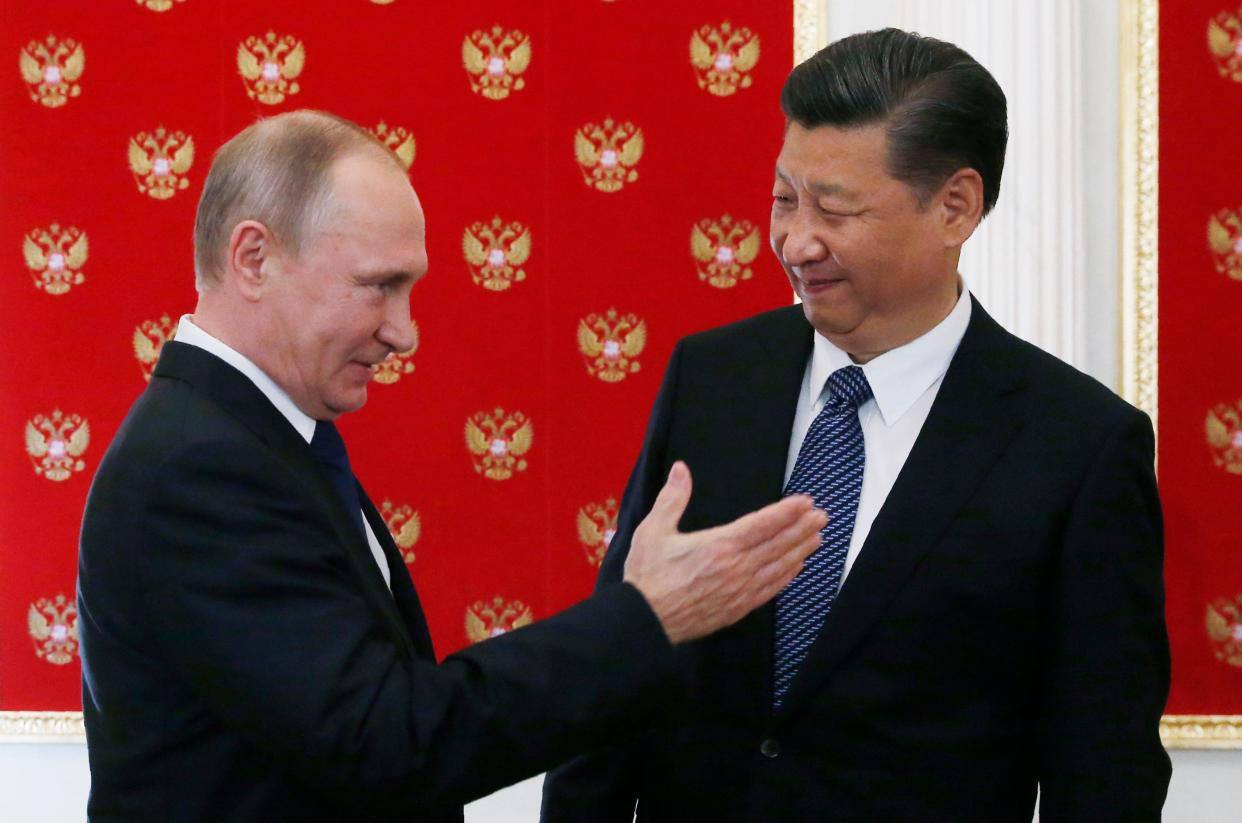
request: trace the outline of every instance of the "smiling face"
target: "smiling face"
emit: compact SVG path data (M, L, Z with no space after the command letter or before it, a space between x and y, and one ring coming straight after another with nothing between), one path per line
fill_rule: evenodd
M419 202L404 173L393 163L369 153L353 153L336 160L331 171L332 201L323 230L308 238L295 256L273 248L264 262L263 314L265 345L258 364L287 392L300 409L315 419L332 419L365 404L373 366L391 353L405 351L415 345L410 312L410 289L426 271L425 221Z
M773 250L784 268L812 327L861 363L912 340L931 329L950 312L957 298L956 268L961 246L980 218L963 212L957 188L979 176L970 170L951 179L924 204L911 187L889 175L886 162L887 140L883 125L805 128L791 121L777 162L770 235Z

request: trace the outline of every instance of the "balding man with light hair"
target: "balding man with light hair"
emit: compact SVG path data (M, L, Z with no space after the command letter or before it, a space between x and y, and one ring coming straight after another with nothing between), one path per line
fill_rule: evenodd
M816 545L826 517L804 497L791 498L709 531L681 534L676 526L692 491L686 466L675 466L653 511L636 533L624 584L527 628L473 646L437 664L417 595L381 518L353 476L334 419L365 404L372 365L413 344L408 297L428 267L422 209L400 163L362 128L326 113L294 111L250 126L219 149L204 187L194 231L198 305L164 349L150 385L135 403L102 461L89 495L81 537L78 602L84 677L84 708L92 778L90 821L460 821L463 804L620 734L647 715L672 667L673 647L735 622L782 589Z

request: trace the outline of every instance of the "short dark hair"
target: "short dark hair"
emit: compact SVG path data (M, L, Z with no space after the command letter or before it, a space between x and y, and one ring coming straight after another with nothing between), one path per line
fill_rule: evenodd
M923 203L958 169L970 167L979 172L984 186L983 215L990 211L998 197L1008 136L1006 97L990 73L962 49L950 43L891 28L849 36L830 44L791 70L781 93L781 107L787 118L807 129L827 125L843 127L885 124L888 174L914 188Z

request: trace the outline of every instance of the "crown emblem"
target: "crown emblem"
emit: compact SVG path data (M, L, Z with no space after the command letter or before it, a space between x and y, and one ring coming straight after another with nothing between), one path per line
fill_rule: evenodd
M239 44L237 54L237 67L249 97L267 105L277 105L301 90L295 79L302 73L305 63L305 52L302 42L292 36L278 37L272 30L262 37L251 36Z
M1209 21L1207 33L1208 46L1221 77L1242 83L1242 22L1236 14L1222 11Z
M64 594L59 594L53 599L42 598L30 606L28 613L28 630L34 645L37 657L55 665L65 665L72 662L78 649L77 609L74 602L67 599Z
M1237 211L1222 209L1209 218L1207 233L1208 245L1213 255L1214 263L1217 271L1235 280L1242 280L1242 219Z
M68 292L72 286L81 284L85 278L81 269L88 259L89 247L87 235L76 227L61 228L56 222L45 229L35 229L28 232L23 241L23 254L26 264L34 279L35 287L55 296Z
M1215 465L1233 474L1242 474L1242 400L1233 407L1223 403L1208 411L1205 425L1207 442Z
M411 320L412 331L414 343L409 349L403 352L392 352L382 361L372 366L374 380L383 385L390 385L399 381L402 376L415 372L415 364L412 360L420 345L420 333L417 323Z
M528 259L531 251L531 235L529 229L515 221L506 223L501 217L496 216L489 222L476 222L464 230L462 242L463 255L474 283L495 292L507 290L513 283L523 281L526 277L525 271L520 268Z
M400 550L405 564L412 564L416 559L413 549L421 537L421 521L419 513L410 506L394 504L391 500L385 499L381 505L380 513L394 541Z
M391 127L382 121L371 131L373 135L385 146L391 150L406 169L410 169L415 158L416 148L416 140L405 127Z
M188 187L189 181L185 176L193 164L195 151L192 137L180 131L169 132L161 125L153 133L141 132L130 139L128 150L128 163L139 191L159 200L171 198L177 191Z
M31 459L36 474L53 481L62 481L84 468L86 464L80 458L90 444L90 431L88 422L77 414L67 415L56 409L50 416L36 415L27 422L25 432L26 450Z
M624 380L628 374L637 373L641 367L637 359L645 348L647 337L645 321L632 314L620 316L614 307L602 315L592 314L580 320L577 333L578 347L585 360L588 373L607 383L615 383Z
M465 611L465 629L468 639L474 643L504 634L515 629L528 625L534 621L531 609L520 600L505 601L503 597L497 596L489 602L477 601Z
M611 118L607 118L602 125L588 123L577 130L575 137L575 156L581 170L585 185L607 193L619 191L627 182L632 183L638 179L638 171L634 168L641 159L644 149L644 137L641 129L629 121L617 125Z
M579 540L585 550L587 562L592 566L599 567L617 530L618 506L616 499L610 497L603 503L589 503L580 509L577 516L577 528Z
M1209 638L1216 647L1215 655L1218 660L1237 667L1242 667L1242 595L1238 595L1232 602L1227 598L1219 598L1207 606L1205 618L1206 628Z
M69 99L78 97L82 91L77 81L83 73L85 57L82 46L71 37L60 41L51 34L43 41L31 40L21 52L19 59L20 72L27 87L31 100L51 108L63 106Z
M161 13L167 11L173 7L174 3L182 3L186 0L136 0L137 4L157 13Z
M705 281L717 288L724 289L733 287L741 280L750 280L754 274L748 265L757 257L760 244L760 233L758 228L748 220L736 221L726 213L716 222L705 217L692 227L690 246L700 281Z
M533 439L532 423L521 411L506 415L502 408L496 408L492 413L481 411L467 419L465 426L465 439L468 450L475 457L472 461L475 471L490 479L499 481L508 479L516 472L524 471L527 467L527 462L523 457L530 449Z
M717 28L706 24L691 34L689 50L691 64L694 69L699 88L717 96L730 96L740 88L748 88L753 84L749 73L757 63L760 55L760 39L747 27L735 28L726 20Z
M145 380L149 382L164 344L175 336L180 320L174 321L166 313L157 320L145 321L135 328L132 339L133 350Z
M521 76L529 66L531 55L531 45L529 36L519 30L506 31L497 24L488 31L476 30L464 39L462 45L462 61L469 78L472 91L490 100L503 100L513 91L524 89L525 83Z

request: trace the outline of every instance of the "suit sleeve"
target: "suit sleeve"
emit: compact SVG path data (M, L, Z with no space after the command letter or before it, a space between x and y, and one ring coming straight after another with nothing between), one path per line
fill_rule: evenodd
M1159 740L1158 727L1170 683L1169 648L1164 618L1162 517L1154 473L1154 444L1150 420L1136 412L1113 433L1093 462L1069 515L1055 577L1051 582L1048 641L1043 657L1042 716L1039 720L1040 819L1046 823L1077 821L1159 822L1170 775L1170 762Z
M574 758L550 772L544 782L541 820L545 823L632 823L640 790L646 736L640 731ZM673 353L651 415L641 452L627 484L618 518L618 528L602 563L596 586L597 595L608 592L620 584L634 532L650 510L672 464L667 453L667 441L674 413L678 371L682 348L679 343Z
M310 786L387 806L402 805L413 811L458 805L544 770L580 750L610 740L641 718L659 685L671 672L672 648L641 593L629 585L613 586L563 613L452 655L439 666L406 654L365 599L329 520L276 457L241 443L210 442L184 447L156 470L144 520L141 575L155 647L164 663L202 698L209 711Z

